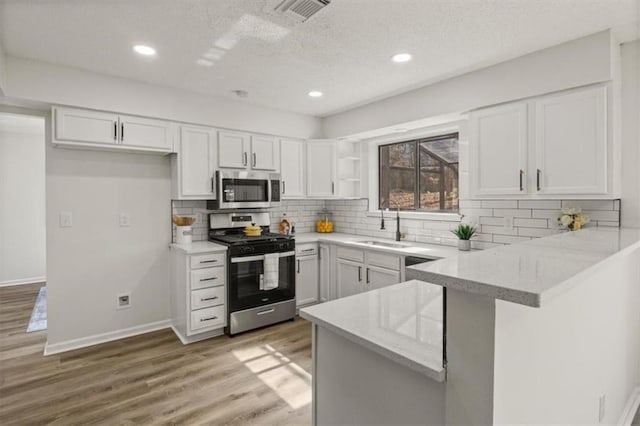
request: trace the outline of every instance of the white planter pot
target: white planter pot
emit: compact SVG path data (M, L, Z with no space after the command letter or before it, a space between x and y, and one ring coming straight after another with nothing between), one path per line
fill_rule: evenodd
M462 251L469 251L471 247L471 241L469 240L460 240L462 239L458 240L458 249Z

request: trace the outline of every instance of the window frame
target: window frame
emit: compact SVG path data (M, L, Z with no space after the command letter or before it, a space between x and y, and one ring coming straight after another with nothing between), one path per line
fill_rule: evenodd
M405 132L388 133L383 135L363 139L363 154L367 159L367 188L368 210L366 214L369 217L380 217L381 211L379 207L379 169L378 146L393 143L451 133L459 133L459 142L464 138L463 131L466 127L464 117L458 116L452 120L439 124L418 128ZM432 220L450 222L459 222L462 216L460 213L427 211L401 210L400 214L401 218L424 220ZM467 167L463 165L465 146L460 143L459 172L459 182L460 188L459 201L462 195L465 182L463 182L464 175L460 172Z
M455 138L459 144L460 136L459 131L455 131L426 137L410 138L404 140L393 142L381 143L376 146L377 160L377 172L378 178L377 201L376 205L378 210L383 209L380 205L381 200L380 191L383 186L380 160L383 147L392 145L407 144L414 143L415 159L414 171L415 175L414 198L414 209L400 209L400 211L408 212L423 213L459 214L459 190L458 193L458 207L457 211L450 211L443 209L446 202L444 194L446 168L454 169L445 160L432 153L424 153L440 163L440 186L439 191L440 195L439 200L440 206L440 210L428 210L420 208L421 198L420 196L421 192L420 182L422 177L420 144L425 143ZM456 164L456 172L458 179L458 189L460 185L460 178L459 155L458 156L458 161L450 164ZM392 208L391 206L386 208Z

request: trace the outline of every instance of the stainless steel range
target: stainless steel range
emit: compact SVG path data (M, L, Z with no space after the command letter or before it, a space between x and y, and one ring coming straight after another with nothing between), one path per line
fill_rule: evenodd
M236 213L209 214L209 240L221 244L228 245L227 267L228 299L228 326L224 329L227 334L232 335L279 322L293 319L295 315L295 240L288 236L269 232L269 214L262 212L240 212ZM251 237L245 236L243 228L253 223L261 227L263 235Z

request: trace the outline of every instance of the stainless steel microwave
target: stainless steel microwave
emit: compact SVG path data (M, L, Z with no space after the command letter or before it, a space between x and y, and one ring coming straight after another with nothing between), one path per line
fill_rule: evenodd
M281 181L280 174L276 173L245 171L237 171L217 170L215 178L217 199L208 201L207 206L210 209L232 209L255 208L268 208L273 206L277 206L280 202L280 189Z

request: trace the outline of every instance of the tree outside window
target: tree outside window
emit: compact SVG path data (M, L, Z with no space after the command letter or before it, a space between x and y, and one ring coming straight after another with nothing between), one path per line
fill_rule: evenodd
M459 207L458 196L458 133L451 134L379 146L379 208L383 209L388 208L393 209L436 212L458 212Z

